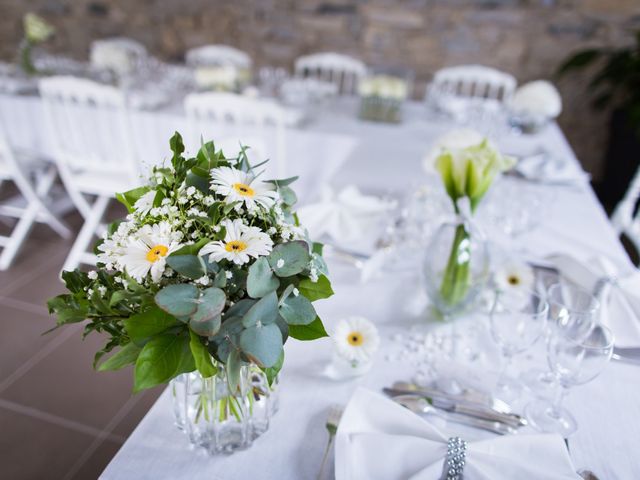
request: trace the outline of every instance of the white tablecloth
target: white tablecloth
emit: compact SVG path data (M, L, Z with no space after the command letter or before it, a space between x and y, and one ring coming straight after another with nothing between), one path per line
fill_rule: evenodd
M331 265L335 297L317 303L318 310L329 331L337 320L349 315L363 315L380 325L383 342L372 371L363 378L342 382L330 381L320 373L330 360L331 348L329 339L306 343L290 340L286 346L286 362L282 374L280 410L273 419L269 430L250 449L230 456L210 457L189 447L186 437L174 426L169 392L165 391L103 473L103 479L180 479L237 480L250 478L271 479L313 479L317 474L327 438L324 424L330 404L345 404L356 386L361 385L377 390L395 380L410 378L416 367L410 362L389 361L386 354L393 346L391 336L427 321L407 309L407 300L415 296L419 287L418 272L386 274L384 278L361 285L357 271L345 265ZM317 167L336 157L332 185L341 186L353 183L364 190L384 193L415 188L423 177L421 161L432 140L452 126L430 121L419 106L410 106L406 112L407 121L400 125L379 125L355 120L355 105L343 104L334 112L324 111L305 128L288 131L303 159L315 154L316 168L307 171L322 172ZM570 440L570 448L576 467L592 469L602 479L640 479L640 462L636 460L637 441L640 437L639 368L613 362L602 375L588 385L574 388L565 402L579 422L579 430ZM562 251L586 258L598 253L605 253L622 268L630 268L630 264L593 192L586 186L582 188L556 188L553 207L537 230L520 238L521 245L541 255ZM135 123L147 147L164 146L171 133L185 125L179 112L139 113ZM528 152L542 145L571 162L577 162L561 131L554 125L533 137L507 137L500 142L505 151ZM13 99L16 116L13 134L28 146L42 145L43 132L31 116L29 130L17 127L19 115L30 117L39 107L36 99ZM311 184L318 180L312 173Z

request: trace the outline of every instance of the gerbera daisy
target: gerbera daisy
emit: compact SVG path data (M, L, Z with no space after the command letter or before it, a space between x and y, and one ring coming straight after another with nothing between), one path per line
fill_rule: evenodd
M266 208L271 208L274 204L278 194L272 185L262 182L255 182L255 178L252 174L230 167L220 167L212 170L211 175L212 179L211 186L215 192L225 197L225 203L243 202L249 210L254 209L256 205L260 205Z
M337 325L332 336L335 345L336 351L342 358L356 365L369 362L377 350L379 345L379 337L377 329L373 323L362 317L352 317L341 320Z
M508 261L499 266L495 272L494 277L497 288L504 292L514 292L529 291L533 289L535 280L533 269L525 263L514 261Z
M121 265L135 280L142 281L150 271L153 282L158 282L165 270L167 256L183 246L179 241L181 237L180 233L172 231L169 223L164 221L153 225L144 225L130 240L120 260Z
M241 265L249 262L251 257L257 258L260 256L268 255L271 251L273 246L273 242L269 236L256 227L245 226L240 218L232 221L228 220L224 220L220 225L225 227L226 231L224 240L211 242L202 247L198 254L201 256L209 254L209 260L217 262L223 259L231 261L237 265Z

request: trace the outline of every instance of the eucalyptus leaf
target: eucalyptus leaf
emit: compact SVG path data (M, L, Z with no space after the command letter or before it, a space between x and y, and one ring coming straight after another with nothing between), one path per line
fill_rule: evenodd
M238 316L243 317L256 302L256 300L246 298L240 300L230 307L227 310L225 314L225 318L229 318L231 317Z
M262 298L251 307L244 316L242 322L245 327L255 326L259 322L263 324L270 324L276 321L278 317L278 300L275 290Z
M203 277L206 273L206 269L203 260L199 257L193 254L189 255L170 255L166 260L167 265L181 275L191 279L197 279Z
M284 300L279 310L281 315L289 325L307 325L313 322L317 315L313 306L309 300L302 295L295 296L291 295Z
M197 299L199 295L198 289L194 285L184 284L175 284L162 288L155 296L155 301L157 305L165 311L177 317L183 317L193 314L197 308Z
M275 179L267 180L263 181L266 183L270 183L278 187L285 186L289 185L295 181L299 178L298 176L295 176L284 179Z
M249 268L247 279L247 293L254 298L261 298L270 292L276 290L279 286L280 282L273 274L272 270L266 257L259 257Z
M132 342L139 343L155 335L164 331L169 328L178 324L178 322L176 318L156 306L145 310L145 311L135 314L123 321L124 326L127 333Z
M172 378L182 373L194 371L195 367L195 362L189 346L190 340L189 336L185 334L161 334L151 339L142 349L136 361L134 383L134 392L138 392L144 389L168 382Z
M307 268L310 260L309 249L307 243L303 241L294 241L277 245L273 249L268 258L269 263L276 275L280 277L289 277L300 273Z
M101 371L107 371L118 370L128 365L135 363L142 348L132 343L128 343L108 359L99 365L98 370Z
M226 271L222 270L221 270L215 275L214 279L213 284L216 287L223 288L226 286L227 282Z
M293 189L287 186L279 186L278 190L280 197L285 204L290 206L295 204L297 201L297 197Z
M269 368L274 366L277 362L281 354L283 345L282 336L280 330L276 324L270 324L269 325L255 326L248 328L241 333L240 340L240 346L244 354L248 356L253 362L262 367Z

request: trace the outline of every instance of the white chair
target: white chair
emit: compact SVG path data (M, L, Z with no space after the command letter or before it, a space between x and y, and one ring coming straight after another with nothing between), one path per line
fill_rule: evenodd
M332 52L318 53L300 57L295 62L294 69L296 77L309 78L314 78L324 81L328 81L337 85L338 89L341 94L354 94L357 89L359 81L366 73L367 69L365 64L361 61L349 56Z
M0 270L5 270L9 268L19 252L34 224L38 222L45 223L61 237L70 238L71 232L55 213L62 213L67 210L68 204L64 199L54 198L52 192L57 174L55 165L40 160L24 153L18 153L13 150L0 121L0 186L6 182L13 182L17 189L17 194L0 202L0 218L7 217L11 219L11 223L16 220L9 235L0 235Z
M431 87L437 90L445 90L457 96L465 98L484 99L492 101L505 102L509 100L515 90L517 82L513 76L495 69L480 65L462 65L453 67L444 68L436 72Z
M640 253L640 210L636 207L640 198L640 168L638 168L623 198L616 207L611 217L611 222L615 230L618 235L625 234L633 244L637 252Z
M272 158L270 167L276 169L269 173L276 175L284 175L286 163L286 110L272 101L223 92L208 92L206 93L193 93L186 96L184 104L189 123L191 145L199 145L200 139L208 140L212 138L223 147L224 153L229 153L228 148L234 148L230 153L236 154L240 142L251 147L248 153L253 161Z
M204 66L231 66L238 69L250 70L252 66L252 61L250 56L246 53L233 47L225 45L207 45L188 50L186 54L186 64L192 68Z
M80 264L95 264L95 254L86 251L94 235L102 233L104 226L101 222L110 200L116 192L126 191L140 184L139 167L134 154L132 131L124 94L116 88L73 77L50 77L40 81L39 85L53 148L52 153L65 186L74 204L84 218L85 222L64 264L63 270L73 270Z

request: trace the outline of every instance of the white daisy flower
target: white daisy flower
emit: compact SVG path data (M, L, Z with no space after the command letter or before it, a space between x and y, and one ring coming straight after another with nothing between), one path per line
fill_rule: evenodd
M226 203L243 202L250 211L258 205L268 209L273 206L278 195L273 185L262 182L255 182L255 177L249 173L230 167L220 167L212 170L211 173L212 180L211 187L217 194L224 196Z
M143 217L149 214L149 212L153 209L153 205L156 194L156 190L151 190L144 194L135 202L134 206L136 213Z
M144 225L129 242L124 253L119 260L121 264L131 276L141 282L150 271L153 282L158 282L164 273L166 265L166 257L183 246L179 241L182 235L178 232L172 232L169 222L161 222L151 226Z
M511 292L530 291L534 288L535 278L533 269L525 263L514 261L508 261L499 266L494 273L494 280L498 289L504 292Z
M369 362L377 350L379 346L380 341L377 328L374 324L365 318L361 317L351 317L342 320L338 323L331 337L333 339L336 351L339 356L355 365Z
M243 224L242 219L231 220L225 220L220 224L225 227L226 231L225 237L223 241L217 241L206 244L199 252L200 256L209 254L209 260L217 262L223 259L231 261L238 265L241 265L249 262L251 257L257 258L260 256L268 255L271 251L273 246L273 242L269 236L256 227L249 227Z

